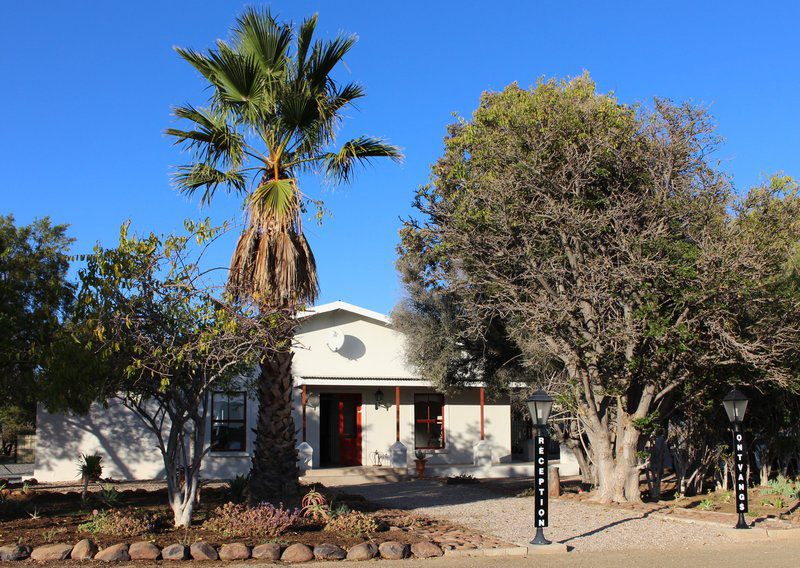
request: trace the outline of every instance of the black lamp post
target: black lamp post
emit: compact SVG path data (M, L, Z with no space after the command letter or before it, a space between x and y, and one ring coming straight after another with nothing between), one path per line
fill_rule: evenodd
M553 405L553 398L541 389L537 389L527 401L534 428L535 474L534 478L535 488L535 517L536 535L530 544L539 545L552 544L549 540L545 539L543 529L548 525L548 466L546 425Z
M733 429L734 471L734 482L736 501L736 509L738 513L738 521L735 529L745 529L749 528L744 515L748 511L747 494L747 470L748 462L742 426L748 403L748 398L740 391L733 389L723 399L723 405Z

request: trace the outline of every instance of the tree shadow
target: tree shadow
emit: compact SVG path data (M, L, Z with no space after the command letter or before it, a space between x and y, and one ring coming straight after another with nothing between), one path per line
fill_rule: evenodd
M633 521L642 520L647 518L653 513L668 509L668 507L664 506L657 508L651 509L638 516L633 516L618 520L596 528L589 531L560 540L560 543L565 544L571 541L591 536L620 525Z

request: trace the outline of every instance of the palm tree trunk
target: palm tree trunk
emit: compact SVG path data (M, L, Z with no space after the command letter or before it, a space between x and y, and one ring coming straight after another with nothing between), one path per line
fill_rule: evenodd
M295 427L292 411L293 379L291 370L293 355L291 351L268 352L262 363L258 386L259 405L250 479L250 501L255 503L296 493L299 489Z

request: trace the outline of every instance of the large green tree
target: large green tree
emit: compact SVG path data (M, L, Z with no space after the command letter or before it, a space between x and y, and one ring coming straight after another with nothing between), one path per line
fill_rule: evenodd
M0 402L4 450L13 451L17 431L33 427L37 386L54 337L59 333L61 323L72 302L74 289L67 279L69 264L68 253L72 240L67 234L67 225L54 225L47 217L22 226L16 224L12 216L0 216Z
M788 240L768 246L730 213L736 206L729 182L710 159L717 141L709 116L701 109L657 99L650 109L622 104L612 96L597 93L593 82L586 75L569 81L543 81L528 91L513 84L501 92L485 94L470 120L461 120L451 127L441 159L433 167L433 182L419 191L416 204L420 214L403 228L400 263L411 298L412 315L431 290L448 290L460 335L482 342L490 329L501 329L519 351L530 376L539 381L552 374L564 375L558 401L578 418L589 443L601 501L640 501L639 479L642 433L675 404L675 393L687 385L715 384L735 379L796 388L790 362L796 354L799 335L788 314L798 314L797 301L774 294L768 282L787 260ZM449 349L450 357L463 357L456 349Z
M317 16L305 20L296 29L273 18L267 10L247 9L237 20L229 41L218 41L216 47L205 52L180 48L176 51L210 83L211 95L207 107L183 106L175 109L175 116L190 123L187 128L166 130L176 143L193 152L193 163L179 168L174 182L181 191L191 195L199 192L203 203L211 202L219 188L242 198L247 219L231 260L229 286L234 294L251 296L267 310L284 309L293 312L316 299L318 287L314 257L304 235L301 218L309 205L316 205L300 189L300 175L317 174L335 183L350 182L356 166L377 158L401 159L400 150L378 139L362 135L337 145L336 134L345 112L366 94L357 82L340 83L333 74L354 45L356 36L340 35L331 40L314 39ZM258 499L278 496L297 487L297 456L291 406L292 395L291 352L283 351L263 357L259 387L259 412L251 478L251 498ZM283 336L291 342L293 328L288 324Z

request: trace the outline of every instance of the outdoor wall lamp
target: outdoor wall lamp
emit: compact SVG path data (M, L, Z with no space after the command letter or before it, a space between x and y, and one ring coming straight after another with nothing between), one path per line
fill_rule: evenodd
M723 399L722 403L732 425L733 433L734 470L733 474L738 518L736 529L750 529L745 519L745 515L748 511L747 490L747 474L748 462L742 425L749 400L743 393L734 388Z
M318 408L320 404L320 397L319 393L315 392L309 392L306 403L310 407L314 409Z
M381 389L378 389L375 393L374 395L375 399L375 408L376 410L383 406L384 395Z
M537 545L548 545L552 543L544 537L544 528L548 526L548 475L547 434L546 426L554 401L544 390L538 389L527 401L532 421L535 426L534 433L534 448L535 474L534 478L535 508L535 517L536 535L530 544Z

